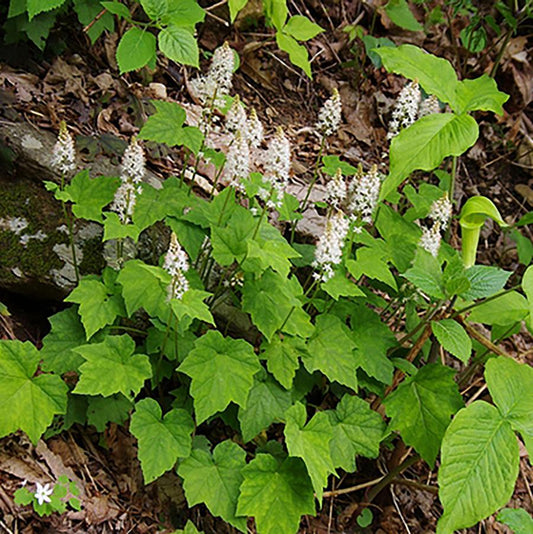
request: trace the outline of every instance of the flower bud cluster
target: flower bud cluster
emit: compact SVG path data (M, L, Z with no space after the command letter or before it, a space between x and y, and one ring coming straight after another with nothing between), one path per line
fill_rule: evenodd
M226 162L224 171L229 185L234 187L238 190L244 192L244 187L241 180L248 178L250 171L250 148L246 137L239 131L237 131L232 142L226 157Z
M434 222L431 228L423 227L422 230L423 233L419 242L419 246L434 256L436 258L440 249L441 239L441 232L446 230L447 227L452 214L452 205L446 193L443 197L433 202L428 215L428 218Z
M387 135L388 140L394 137L402 130L406 128L415 122L418 116L418 112L421 96L421 94L418 82L414 81L407 84L400 93L392 113L392 118L389 124L389 131Z
M440 113L440 106L439 99L435 95L431 95L420 103L418 115L418 118L437 113Z
M171 236L170 244L162 267L171 275L172 279L168 287L168 299L181 299L186 291L189 289L189 283L184 273L188 271L189 267L189 263L187 254L181 246L174 231Z
M122 158L121 171L121 184L115 193L114 199L111 205L111 210L117 213L122 224L129 224L132 219L137 195L142 191L140 186L145 170L145 158L142 146L133 138L130 144L126 149Z
M288 185L291 163L291 151L290 142L285 133L282 127L278 127L275 134L271 139L269 143L267 152L264 158L264 170L263 181L265 188L260 189L258 196L264 200L271 198L268 207L272 208L281 207L283 193Z
M51 166L63 175L67 175L75 170L75 148L73 139L67 128L65 121L60 121L60 128L58 138L54 146L52 151Z
M327 100L319 111L318 120L316 127L317 131L319 132L324 136L329 136L337 131L341 122L342 112L342 106L340 96L338 90L334 89L331 97Z
M353 219L358 220L364 223L371 223L373 214L377 206L381 184L385 176L377 170L377 166L373 165L369 172L365 173L360 169L348 187L347 204L347 211Z

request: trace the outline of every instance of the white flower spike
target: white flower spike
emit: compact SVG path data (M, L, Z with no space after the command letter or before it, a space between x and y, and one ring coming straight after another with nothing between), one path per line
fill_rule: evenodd
M340 96L338 90L334 89L331 96L324 104L319 112L318 121L315 128L323 135L327 137L327 136L331 135L337 131L341 122L342 114L342 106Z
M65 121L60 121L60 128L58 138L52 152L51 166L64 175L68 174L74 171L76 167L75 162L75 152L74 141L71 135L68 131Z
M181 246L175 233L172 232L169 248L164 261L163 268L171 275L172 280L168 287L168 299L181 299L186 291L189 289L189 283L184 273L188 271L189 267L189 263L188 256Z
M401 91L392 113L392 118L389 124L389 131L386 138L391 139L397 135L398 135L401 130L406 128L415 122L417 118L421 95L421 94L418 82L414 81L407 84Z
M38 481L36 484L36 491L34 495L40 505L46 502L47 503L51 502L50 496L51 496L54 490L48 483L43 486Z
M341 263L344 243L349 230L350 223L341 211L336 211L328 220L324 231L315 249L315 259L312 265L321 272L314 274L315 278L322 281L326 281L334 275L333 266Z

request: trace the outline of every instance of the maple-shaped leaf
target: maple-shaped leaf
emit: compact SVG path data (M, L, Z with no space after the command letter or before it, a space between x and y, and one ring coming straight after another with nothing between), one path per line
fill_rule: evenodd
M130 399L119 393L108 397L97 396L85 397L72 396L71 398L78 399L87 399L87 423L94 426L99 433L105 431L107 424L111 422L119 424L123 424L129 416L129 413L133 405Z
M116 212L106 212L104 215L104 229L103 242L115 239L120 239L131 238L136 244L142 230L136 224L123 224Z
M299 365L299 357L305 353L307 349L304 341L300 338L287 336L274 336L271 342L264 345L264 351L261 356L267 359L267 368L281 385L287 389L292 387L293 380Z
M358 364L353 353L355 346L354 342L349 336L347 327L334 315L325 314L316 317L315 331L308 342L307 353L302 359L305 366L311 373L318 370L324 374L332 381L336 381L357 391L357 382L356 371Z
M316 496L321 501L323 489L327 484L327 477L336 471L331 457L330 444L333 437L332 427L327 412L317 412L306 425L306 409L301 403L297 403L286 412L286 424L284 432L286 439L287 447L290 456L300 457L304 461L311 479Z
M120 392L129 398L131 394L136 395L143 386L145 381L152 376L152 370L148 356L141 354L134 354L135 346L134 340L128 335L120 336L106 336L103 342L83 346L73 349L87 361L80 366L80 378L73 392L78 394L101 395L105 397Z
M236 515L237 502L239 495L239 489L243 479L242 471L246 464L246 452L234 442L227 440L218 444L212 453L199 448L193 448L191 455L181 462L178 469L178 473L183 479L183 488L190 507L198 504L204 503L213 515L220 517L240 530L246 533L246 519Z
M397 389L384 399L387 416L391 417L390 427L399 431L405 443L413 447L429 465L433 466L441 445L444 434L451 421L451 416L455 414L464 404L456 383L453 378L455 371L440 364L428 364L420 369L414 376L406 378L404 382L399 385Z
M215 325L214 319L209 309L208 305L202 301L212 294L207 292L195 289L188 289L180 299L172 299L170 302L171 307L176 316L180 320L185 317L196 319Z
M222 265L229 265L235 261L242 261L247 253L247 240L252 237L257 224L254 218L250 212L239 205L234 211L224 227L217 224L212 224L211 242L213 248L212 255L215 260Z
M303 462L298 458L287 458L281 461L269 454L258 454L243 470L244 481L241 486L237 509L237 515L254 516L258 534L296 534L299 528L301 515L315 515L313 488Z
M245 272L262 272L269 267L283 276L288 276L291 266L290 259L297 258L301 255L283 238L278 234L277 239L259 240L248 239L247 244L248 249L246 259L241 266Z
M51 325L51 330L43 339L41 351L42 364L43 370L53 372L59 375L69 371L77 371L79 366L84 362L83 358L71 349L87 343L86 335L77 310L76 306L72 306L48 318Z
M248 442L263 430L268 428L273 422L282 420L285 413L292 403L291 392L284 389L277 384L265 371L256 376L255 384L250 391L245 408L239 408L238 417L241 425L243 440Z
M94 277L86 277L81 279L78 285L64 301L79 304L79 313L88 339L96 332L105 326L113 323L117 316L124 315L125 311L122 299L119 296L112 294L106 285Z
M167 412L163 418L161 408L155 399L147 398L136 403L134 412L131 417L130 431L137 438L139 447L138 452L145 484L151 482L173 467L178 458L187 458L191 452L192 434L194 428L194 423L191 416L186 410L175 408Z
M14 340L0 340L0 438L20 429L26 433L35 445L52 421L55 414L65 414L67 406L67 394L68 388L59 376L48 374L35 375L41 356L33 344Z
M252 346L242 339L238 340L224 337L217 331L210 331L197 340L194 349L188 354L183 363L179 366L178 370L192 378L191 389L198 425L210 416L225 409L232 401L240 406L245 406L249 392L253 385L253 376L262 368Z
M345 394L335 409L325 412L329 415L333 433L333 438L331 442L331 454L334 465L350 473L356 470L355 458L357 454L372 458L378 457L380 443L384 435L385 423L379 414L371 409L367 402L358 397Z
M73 202L72 211L76 217L98 222L102 222L102 209L107 205L112 202L117 188L120 182L119 177L109 177L103 176L95 178L90 178L88 170L83 170L75 176L69 184L65 187L63 191L58 191L55 196L60 200Z

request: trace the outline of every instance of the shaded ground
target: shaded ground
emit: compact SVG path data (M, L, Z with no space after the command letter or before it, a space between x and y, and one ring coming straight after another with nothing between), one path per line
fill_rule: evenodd
M320 0L288 3L292 12L307 14L327 30L309 43L315 78L311 81L292 67L283 53L279 52L253 8L231 30L209 17L199 32L200 45L210 51L226 40L240 53L241 67L235 76L234 89L248 105L255 106L269 130L282 123L294 145L293 181L304 184L309 178L319 144L311 129L320 107L334 86L340 90L345 119L339 133L329 141L328 153L342 155L348 162L384 165L383 153L387 151L386 126L392 105L403 84L400 78L375 68L367 58L361 40L350 41L345 28L356 21L365 29L374 28L373 35L416 44L453 62L464 77L477 76L496 67L499 47L471 56L458 46L458 35L467 19L456 17L450 29L445 23L429 29L428 33L401 32L378 10L355 0L324 5ZM0 441L0 532L40 533L57 532L95 533L116 532L151 533L183 526L188 517L207 533L233 532L212 518L203 506L187 509L177 476L170 474L144 488L134 440L124 428L111 423L103 434L77 426L34 447L20 434ZM23 46L5 49L0 81L1 120L29 121L37 127L57 130L59 120L64 119L75 133L88 165L96 152L118 157L130 136L142 125L149 110L149 99L165 96L180 102L191 102L186 81L194 73L161 57L156 72L118 76L114 59L115 40L107 36L91 48L85 35L74 31L69 37L69 48L61 57L39 56ZM509 223L517 220L533 207L532 143L530 43L525 36L532 30L526 26L510 40L498 63L496 79L500 88L511 95L503 118L481 113L476 116L482 128L479 142L460 160L456 201L473 194L483 194L494 200ZM436 473L420 462L404 473L402 483L386 488L372 506L376 521L363 532L386 534L405 532L421 534L434 532L441 509L435 494ZM12 495L24 480L31 482L57 478L62 473L77 481L85 493L84 510L41 519L29 510L14 505ZM0 316L0 338L28 339L38 345L48 329L46 318L58 309L58 303L38 301L0 293L0 299L13 312L11 317ZM359 503L365 501L367 487L326 498L319 516L302 520L302 534L349 533L362 531L353 520ZM489 225L483 232L485 251L481 261L516 271L518 263L515 244ZM362 461L358 473L334 481L333 489L357 487L382 476L400 459L385 452L379 463ZM533 511L533 477L523 450L520 474L511 506ZM166 176L180 170L180 159L177 151L161 154L157 147L150 147L152 170ZM506 352L533 363L531 340L525 332L505 342ZM467 532L509 532L491 518ZM224 5L212 13L227 19Z

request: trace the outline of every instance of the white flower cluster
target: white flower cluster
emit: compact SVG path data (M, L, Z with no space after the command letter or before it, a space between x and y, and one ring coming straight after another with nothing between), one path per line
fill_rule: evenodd
M235 187L238 190L244 192L244 187L241 180L248 178L250 171L250 148L246 137L240 132L236 132L226 157L226 162L224 170L225 175L228 180L228 185Z
M260 190L258 194L264 201L270 197L275 200L270 201L268 208L280 207L282 201L282 197L288 183L291 165L291 151L290 142L281 126L279 126L275 134L270 141L267 152L264 159L264 172L263 181L267 188Z
M132 218L134 209L136 202L136 196L141 193L141 189L140 184L144 175L145 169L145 159L144 152L142 148L134 137L130 144L126 149L122 158L121 173L121 184L115 193L114 199L110 207L110 209L118 214L119 218L123 224L129 224Z
M337 131L341 122L342 110L342 106L340 96L338 90L334 89L330 98L323 105L319 112L318 121L315 128L324 136L329 136Z
M342 211L335 211L327 220L324 232L320 238L315 250L315 258L312 266L318 269L319 273L314 273L315 278L322 281L326 281L334 275L333 266L341 263L344 243L350 227L350 223Z
M452 204L449 199L447 193L443 197L433 202L428 218L432 220L433 224L431 228L422 228L422 235L418 245L436 258L440 249L441 239L441 232L445 230L447 227L452 214Z
M189 263L187 254L181 246L175 233L172 232L169 248L165 256L163 267L171 276L172 278L171 282L168 287L168 299L181 299L186 291L189 289L189 283L184 273L188 271L189 267Z
M67 128L65 121L60 121L60 128L58 138L52 151L51 166L63 175L69 174L75 170L75 148L73 139Z
M418 115L418 118L437 113L440 113L440 106L439 99L435 95L431 95L420 103Z
M210 106L219 106L224 104L224 96L228 95L231 89L233 72L235 64L235 60L234 53L226 41L222 46L216 49L213 55L212 62L206 75L201 75L189 82L189 87L194 96L205 105Z
M403 129L406 128L416 121L420 102L421 94L418 82L414 81L407 84L401 91L392 113L392 118L389 124L389 131L387 135L388 140L394 137Z
M347 204L347 211L353 219L358 219L364 223L370 223L378 201L381 184L384 178L383 174L379 172L376 165L373 165L368 173L364 173L360 170L356 175L348 187Z
M263 140L264 136L264 128L262 123L257 114L255 108L252 108L250 115L247 122L247 136L249 144L252 148L256 148L260 145Z
M326 184L326 202L334 207L338 209L343 205L346 199L347 191L346 185L341 169L337 169L335 174L330 181Z

